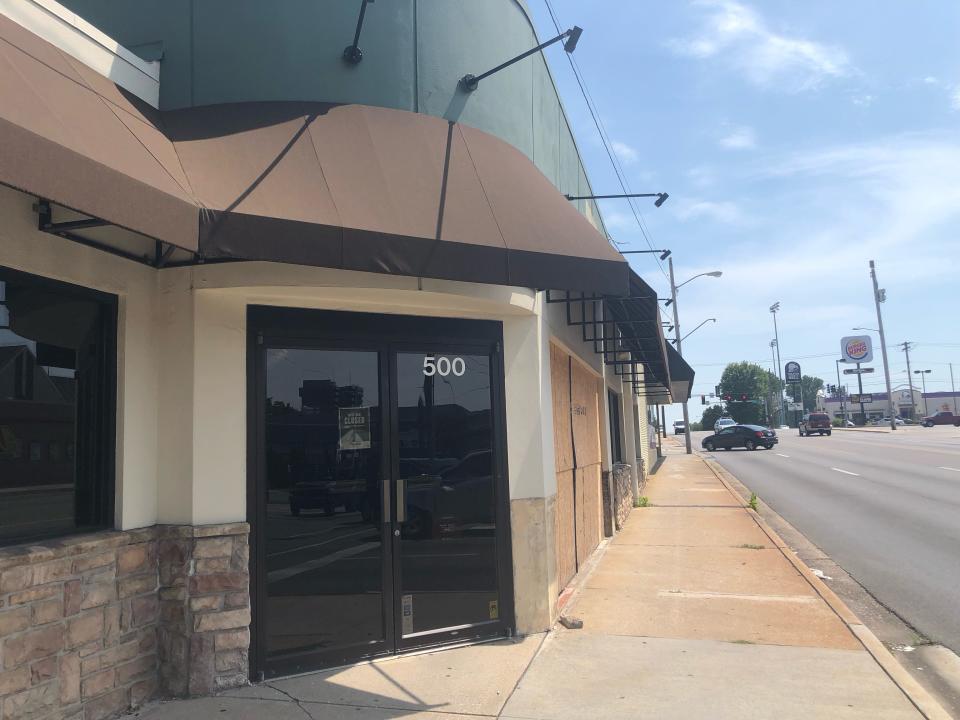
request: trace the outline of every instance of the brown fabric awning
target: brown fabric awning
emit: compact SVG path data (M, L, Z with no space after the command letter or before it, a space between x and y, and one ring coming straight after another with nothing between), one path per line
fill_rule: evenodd
M201 254L207 260L258 260L526 287L579 290L615 295L628 293L628 266L624 259L519 150L481 131L426 115L376 107L314 103L247 103L158 112L131 97L116 85L0 15L0 182L147 236Z

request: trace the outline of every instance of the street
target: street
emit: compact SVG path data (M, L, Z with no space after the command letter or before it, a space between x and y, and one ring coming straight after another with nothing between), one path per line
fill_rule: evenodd
M960 519L960 431L951 427L904 427L894 433L836 431L829 437L799 437L796 430L779 430L780 443L771 450L748 452L740 449L709 454L819 547L872 594L928 638L960 653ZM695 448L709 432L694 433Z

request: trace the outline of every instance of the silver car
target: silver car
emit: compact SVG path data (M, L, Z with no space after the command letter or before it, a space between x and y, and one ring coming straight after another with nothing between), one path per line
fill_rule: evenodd
M736 425L736 421L729 417L721 417L715 422L714 427L714 432L719 433L723 428L731 426Z

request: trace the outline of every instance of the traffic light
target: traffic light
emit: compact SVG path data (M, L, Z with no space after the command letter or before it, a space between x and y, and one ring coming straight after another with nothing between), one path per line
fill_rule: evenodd
M715 386L715 396L717 396L719 397L721 393L720 388L721 387L719 384Z
M702 405L707 405L706 395L702 395L701 398Z

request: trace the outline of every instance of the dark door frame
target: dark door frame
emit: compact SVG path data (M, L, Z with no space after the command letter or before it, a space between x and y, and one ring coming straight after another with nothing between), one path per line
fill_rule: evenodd
M497 518L496 535L500 622L488 629L496 632L439 633L425 637L422 643L404 643L400 631L400 604L395 591L399 587L400 565L396 560L400 539L393 537L396 499L394 491L390 493L390 507L384 509L392 522L381 522L384 553L384 607L393 610L385 613L386 646L364 657L394 654L414 649L460 643L493 636L509 636L514 633L515 623L504 373L502 346L502 323L494 321L314 310L251 305L247 309L247 515L250 526L250 584L251 618L250 676L253 681L304 670L298 660L268 662L265 627L266 572L266 541L262 531L267 505L263 501L266 484L264 461L265 393L266 370L262 352L268 347L294 347L382 352L379 374L382 427L381 498L385 487L394 488L391 479L397 472L397 409L395 366L397 353L436 350L447 354L453 349L488 352L491 359L495 497ZM358 661L362 658L316 653L317 670Z

